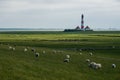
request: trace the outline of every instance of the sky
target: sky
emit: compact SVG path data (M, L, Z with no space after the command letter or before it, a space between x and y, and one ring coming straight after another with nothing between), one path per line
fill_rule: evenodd
M0 0L0 28L57 28L61 29L70 28L74 28L79 25L80 27L81 23L81 14L84 14L84 20L85 26L89 26L94 29L98 29L102 28L106 29L113 28L120 29L120 0Z

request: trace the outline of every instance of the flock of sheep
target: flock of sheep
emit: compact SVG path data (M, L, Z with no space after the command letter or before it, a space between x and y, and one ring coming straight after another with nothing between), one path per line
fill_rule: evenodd
M90 61L90 59L86 59L86 63L87 62L90 64L88 66L91 68L95 69L99 69L102 68L102 64L100 63L98 63ZM112 64L112 66L111 64L112 68L116 68L116 64ZM92 56L94 54L90 52L89 55Z
M98 69L102 68L102 64L100 63L98 63L90 61L90 59L86 59L86 62L90 64L88 64L89 67L94 69ZM70 55L66 55L66 59L65 57L64 62L68 62L66 63L70 62ZM112 66L111 64L112 68L116 68L116 64L112 64ZM92 56L94 54L90 52L89 55ZM79 54L82 55L82 53Z
M102 64L101 63L97 63L90 60L91 59L86 59L86 63L87 62L89 67L93 69L98 69L102 68ZM71 56L67 54L65 57L63 62L69 63L70 61ZM35 48L31 48L31 50L34 54L37 59L39 57L39 53L37 52ZM16 48L11 46L9 46L9 50L11 50L15 51ZM59 51L53 50L53 53L63 53L63 51ZM116 64L112 64L111 66L112 68L116 68ZM28 48L24 48L24 52L27 52L28 50ZM93 53L91 52L88 54L91 56L93 56ZM43 54L47 53L45 52L47 51L42 51ZM82 55L82 53L79 54Z
M85 61L89 63L89 67L90 67L94 69L98 69L102 68L102 64L101 63L91 62L90 63L90 59L86 59L87 60ZM116 68L116 64L112 64L112 66L111 64L112 68Z
M94 69L98 69L102 68L102 64L100 63L98 63L90 61L90 59L86 59L86 62L90 64L88 64L89 67ZM66 59L65 57L64 62L70 62L70 55L66 55ZM116 68L116 64L112 64L112 66L111 64L112 68ZM90 52L89 55L92 56L94 54ZM79 54L82 55L82 53Z
M39 56L39 53L37 52L36 51L34 48L31 48L31 51L34 52L36 58L40 57ZM15 51L16 48L11 46L9 46L9 50L11 50ZM24 48L24 52L27 52L28 50L28 48ZM45 51L42 52L45 53Z

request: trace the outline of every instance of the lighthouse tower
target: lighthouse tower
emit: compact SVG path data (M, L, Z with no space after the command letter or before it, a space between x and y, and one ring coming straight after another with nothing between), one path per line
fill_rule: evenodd
M84 15L82 13L81 18L81 30L84 30Z

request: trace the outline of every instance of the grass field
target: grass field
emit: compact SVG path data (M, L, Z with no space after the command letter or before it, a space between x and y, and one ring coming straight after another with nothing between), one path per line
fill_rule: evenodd
M0 80L120 80L120 32L118 31L114 31L108 32L104 31L102 32L67 32L69 33L63 32L0 32ZM88 67L88 62L87 64L86 59L90 59L92 61L102 64L102 68L96 70ZM39 58L35 58L34 54L31 50L31 48L35 48L37 52L39 52L40 53ZM62 62L67 54L71 55L70 62L68 63ZM117 65L117 66L114 70L111 65L113 64L113 63ZM15 47L14 51L9 49L9 46ZM28 47L28 52L24 52L24 48ZM88 55L92 51L93 55L93 56ZM56 53L52 52L56 49ZM43 51L47 52L44 55ZM82 53L82 55L79 54Z

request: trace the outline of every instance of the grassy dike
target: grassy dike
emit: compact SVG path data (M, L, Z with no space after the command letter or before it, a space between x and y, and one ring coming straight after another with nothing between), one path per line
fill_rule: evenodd
M0 35L0 80L119 80L120 78L120 32L107 32L103 31L105 32L76 32L72 33L72 32L68 33L64 32L1 32ZM89 58L92 61L94 61L102 64L102 68L98 70L95 70L88 67L88 62L87 64L85 60ZM40 55L38 59L35 58L34 53L30 49L34 47L40 54ZM71 57L70 62L68 63L64 63L63 61L65 57L68 53ZM9 50L8 45L13 46L15 46L16 50L15 51ZM110 64L114 63L118 66L114 69L112 68ZM25 47L29 47L27 52L23 51ZM93 52L93 56L89 56L89 52ZM58 51L57 53L53 53L53 49L54 50ZM45 55L44 53L43 55L42 51L46 51ZM81 52L80 49L84 49ZM78 54L82 52L82 55ZM62 51L62 53L60 52L59 51Z

